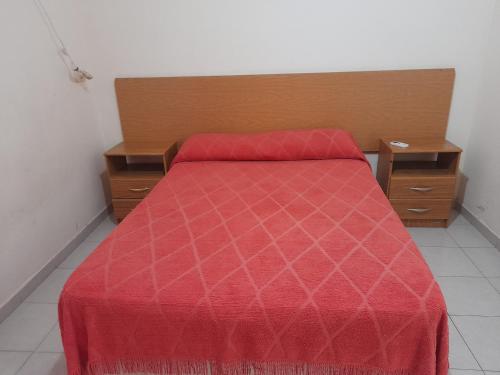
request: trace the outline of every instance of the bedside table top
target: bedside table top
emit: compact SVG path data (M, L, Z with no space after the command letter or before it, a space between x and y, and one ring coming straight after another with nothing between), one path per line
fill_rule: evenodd
M458 153L463 152L461 148L446 140L426 139L387 139L385 138L380 141L394 154L419 153ZM408 148L402 148L393 146L389 143L396 140L401 141L409 144Z
M104 153L105 156L163 156L173 144L159 143L128 143L122 142L113 147Z

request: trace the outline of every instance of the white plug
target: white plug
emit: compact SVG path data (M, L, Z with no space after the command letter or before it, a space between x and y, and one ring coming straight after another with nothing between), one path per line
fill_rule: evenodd
M70 75L71 79L75 82L80 83L86 80L90 80L93 79L93 75L90 73L76 66L71 57L66 49L67 48L62 48L60 51L63 56L65 56L68 61L69 65L67 64L68 68L72 71L70 71Z
M81 69L78 67L76 67L73 71L77 74L79 74L82 78L82 80L86 79L87 80L91 80L93 77L93 75L86 71Z
M41 0L33 0L45 24L46 25L54 43L58 47L58 52L62 60L68 71L70 78L73 82L80 83L93 78L92 74L86 71L79 68L75 63L67 49L62 39L55 28L53 23L50 17Z

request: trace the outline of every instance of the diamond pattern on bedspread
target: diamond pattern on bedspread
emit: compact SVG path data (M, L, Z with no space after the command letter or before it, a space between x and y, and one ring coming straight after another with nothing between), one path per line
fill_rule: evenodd
M61 302L61 318L69 364L109 362L130 358L178 360L257 361L279 361L345 364L391 370L408 369L417 374L436 374L436 350L444 306L439 290L419 252L373 178L366 163L358 160L326 160L283 162L212 162L178 163L143 202L131 213L77 270L66 285ZM81 340L77 331L82 322L86 324L90 340Z
M204 133L190 136L182 146L175 158L173 163L185 161L235 161L264 160L269 161L331 159L351 159L366 160L364 155L355 142L351 134L341 129L331 128L320 128L316 129L276 131L252 134ZM302 176L297 176L297 187L306 189L300 180L304 178L309 180L321 177L321 171L312 169L304 172ZM249 171L244 178L238 179L238 184L252 181L255 174L259 174L259 170ZM338 177L342 178L342 173L349 174L349 171L339 171ZM287 183L294 188L294 179ZM268 184L273 181L262 181Z

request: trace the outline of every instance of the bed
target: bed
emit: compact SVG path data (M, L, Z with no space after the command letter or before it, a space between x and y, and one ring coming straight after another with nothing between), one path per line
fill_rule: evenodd
M202 134L192 136L183 144L169 172L146 198L97 248L72 275L64 287L59 304L59 319L69 374L229 374L446 375L448 370L448 333L446 307L438 286L416 246L374 179L364 155L348 132L334 129L275 132L251 135Z

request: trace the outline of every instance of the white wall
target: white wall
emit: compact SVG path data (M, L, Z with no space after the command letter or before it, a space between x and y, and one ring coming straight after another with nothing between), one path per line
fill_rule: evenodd
M0 87L0 157L1 163L0 202L0 307L78 233L105 205L99 173L103 167L101 154L103 147L96 119L96 112L88 90L69 81L67 72L32 1L5 0L0 2L0 45L2 49L0 60L2 79ZM68 47L74 46L75 54L83 60L87 58L77 46L86 47L83 33L77 31L76 27L83 26L75 7L76 2L65 0L46 4L59 21L59 25L66 37Z
M461 146L466 145L474 114L481 61L480 56L495 0L424 0L412 1L390 0L375 1L367 0L215 0L211 1L183 0L150 0L146 1L124 0L88 0L94 37L94 50L98 55L95 68L97 104L106 146L121 141L121 135L112 80L118 76L197 75L332 71L413 68L456 67L457 76L448 137Z
M473 128L467 147L467 153L464 165L464 171L467 181L463 205L493 231L496 235L500 237L500 1L497 1L493 22L489 33L488 43L485 49L482 79L478 99L478 109Z
M101 154L104 148L121 140L113 83L115 77L128 76L237 74L454 67L458 70L449 129L449 138L463 147L467 146L471 128L478 115L477 128L466 153L465 173L470 177L465 203L470 208L480 205L488 208L481 217L496 229L498 206L490 186L498 186L498 178L489 176L484 168L488 162L481 139L493 148L498 116L494 95L498 95L491 77L498 71L498 52L489 54L486 76L481 84L482 52L496 48L500 32L490 29L495 0L380 0L215 0L211 1L191 0L86 0L43 0L76 60L96 75L87 88L71 83L32 1L5 0L0 2L0 32L2 84L0 88L0 156L2 160L0 227L0 306L13 294L105 206L100 177L103 167ZM476 113L478 94L483 102ZM491 160L498 160L498 155L490 154ZM487 46L487 33L493 35Z

